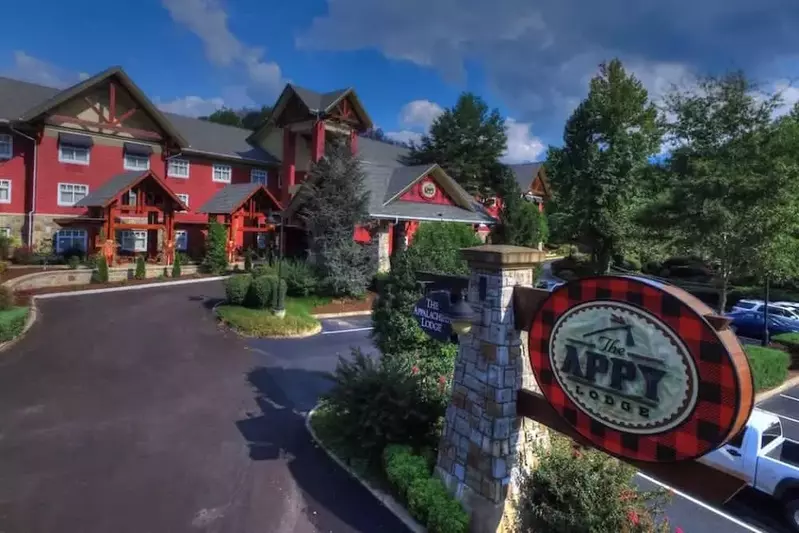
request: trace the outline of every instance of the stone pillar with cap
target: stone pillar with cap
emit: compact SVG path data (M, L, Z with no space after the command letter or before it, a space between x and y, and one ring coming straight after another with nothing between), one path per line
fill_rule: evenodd
M509 530L512 514L512 507L519 470L528 468L533 460L530 450L537 443L547 443L547 428L533 421L516 416L516 398L519 388L539 390L532 373L526 348L526 333L514 329L513 294L515 285L532 285L534 267L545 259L545 252L528 248L500 245L484 245L461 250L471 269L468 302L476 314L470 333L461 336L454 376L451 402L446 412L445 422L435 471L449 489L464 505L471 515L472 531L483 533Z

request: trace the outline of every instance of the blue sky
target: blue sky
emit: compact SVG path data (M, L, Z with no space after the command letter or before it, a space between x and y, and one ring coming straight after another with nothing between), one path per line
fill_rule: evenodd
M542 156L547 144L559 144L565 119L587 91L587 83L600 61L617 56L640 78L656 101L673 85L690 85L696 76L741 68L762 83L764 90L781 92L788 103L799 101L799 38L799 3L794 0L613 0L407 0L296 0L289 2L250 0L72 0L15 2L4 8L4 31L0 33L0 74L50 85L66 86L112 65L122 65L146 93L162 108L186 114L206 114L223 105L235 107L272 102L287 81L320 91L354 86L376 124L398 139L418 138L442 107L451 106L462 90L473 90L508 117L508 161L536 160Z

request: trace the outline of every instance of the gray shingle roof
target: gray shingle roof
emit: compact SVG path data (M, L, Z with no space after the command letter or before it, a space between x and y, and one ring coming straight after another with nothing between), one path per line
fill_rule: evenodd
M408 156L409 152L407 148L378 141L360 136L357 141L358 143L358 157L365 163L396 167L403 166L403 159Z
M247 160L271 164L278 164L279 160L267 152L248 143L247 139L253 132L249 130L170 113L163 113L166 117L186 139L190 147L184 151L215 155L234 159Z
M277 158L261 149L249 144L246 139L252 132L248 130L214 123L180 115L162 112L161 114L188 144L187 153L192 152L219 156L227 158L271 164L280 163ZM62 92L60 89L42 86L18 80L0 77L0 119L14 121L35 109L43 106Z
M326 93L321 93L292 84L288 84L311 112L321 111L327 111L330 106L336 102L343 96L351 90L349 89L342 89L333 91Z
M75 207L105 207L109 202L126 189L131 187L144 176L149 175L150 171L127 171L114 176L105 182L99 187L89 192L90 193L76 203Z
M258 190L263 188L262 184L256 183L229 184L219 191L196 211L200 213L217 214L228 214L232 213L253 194Z
M543 164L543 162L535 162L532 163L509 165L509 167L514 173L518 184L523 194L529 191L536 176L536 175Z
M27 111L32 108L51 98L60 92L60 89L48 87L4 77L0 77L0 120L7 120L11 121L16 120L20 117Z

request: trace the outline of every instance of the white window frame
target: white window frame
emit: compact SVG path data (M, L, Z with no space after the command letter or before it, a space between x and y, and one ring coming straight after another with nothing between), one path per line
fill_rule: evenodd
M179 251L186 251L188 248L188 234L187 230L175 230L175 249Z
M0 227L0 237L4 237L9 238L11 237L11 228L9 227Z
M124 153L124 161L123 165L125 170L136 171L140 171L144 172L150 169L150 158L147 156L136 155L127 153ZM138 164L144 162L146 163L143 167Z
M167 173L168 177L183 179L189 179L190 175L190 169L191 165L189 159L175 158L173 159L168 159L167 166ZM176 172L172 167L173 163L178 163L182 166L185 162L185 175Z
M122 230L120 233L120 248L125 251L132 252L146 252L148 243L148 230Z
M212 167L212 181L220 183L231 183L232 179L232 166L226 164L214 163ZM217 178L217 173L223 174L221 178Z
M0 204L10 204L12 200L12 183L10 179L0 179L0 192L7 187L8 193L7 199L0 198Z
M82 229L64 229L57 231L55 236L56 252L57 254L63 253L72 248L81 248L85 253L87 250L88 234L86 230ZM69 236L69 244L65 246L62 245L62 240ZM75 246L76 239L79 239L81 242L80 246Z
M89 194L89 186L85 184L69 183L58 183L57 198L57 206L71 207L81 199ZM71 203L63 201L61 196L62 192L62 186L67 187L72 187L73 200ZM81 197L76 200L74 197L76 192L74 188L79 187L85 188L85 194Z
M252 168L250 172L250 181L253 183L259 183L265 186L269 185L268 184L268 173L265 169Z
M190 195L186 193L176 193L176 196L188 207L190 207Z
M0 134L0 159L11 159L13 156L13 136L10 134Z
M90 165L90 159L91 149L88 147L80 147L69 145L59 144L58 153L58 161L64 163L82 165ZM85 161L80 159L67 157L65 154L65 149L72 151L76 155L82 152L85 152L86 157Z

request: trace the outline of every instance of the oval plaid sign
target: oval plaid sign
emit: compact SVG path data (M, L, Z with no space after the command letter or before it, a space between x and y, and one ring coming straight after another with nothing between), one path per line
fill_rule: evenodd
M544 395L560 415L593 444L614 455L642 461L659 462L694 459L722 445L742 428L753 407L753 386L748 361L735 335L728 328L717 332L705 317L713 314L711 309L681 289L642 278L608 276L582 279L557 288L540 307L530 328L529 341L531 365Z

